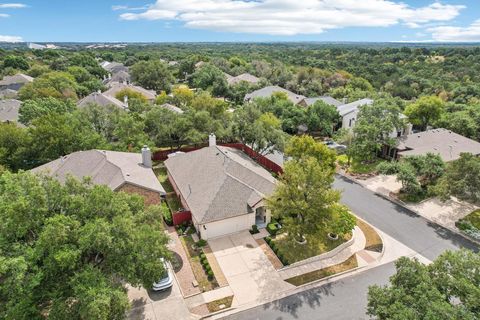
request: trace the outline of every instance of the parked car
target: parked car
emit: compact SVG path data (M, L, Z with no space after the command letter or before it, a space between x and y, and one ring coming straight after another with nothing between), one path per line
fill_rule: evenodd
M153 284L153 291L162 291L167 290L172 287L173 283L173 273L171 265L167 261L162 258L160 259L162 260L164 267L164 275L158 282Z
M333 149L339 153L343 153L345 152L347 148L345 145L339 144L332 140L327 140L329 141L324 141L324 143L328 148Z

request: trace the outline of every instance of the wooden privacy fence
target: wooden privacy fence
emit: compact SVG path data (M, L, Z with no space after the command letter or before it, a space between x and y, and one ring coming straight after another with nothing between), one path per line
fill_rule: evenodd
M191 221L191 212L189 211L179 211L172 214L173 222L174 226L176 226L182 224L182 223Z

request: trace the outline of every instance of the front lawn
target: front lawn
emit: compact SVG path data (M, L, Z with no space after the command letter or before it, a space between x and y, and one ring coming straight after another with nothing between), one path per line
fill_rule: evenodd
M313 271L308 273L290 278L285 280L287 282L296 286L298 286L317 280L342 272L356 268L358 265L357 260L355 254L348 259L344 262L339 264L322 269Z
M327 234L320 236L314 241L310 240L305 244L300 244L294 240L291 239L286 236L274 238L269 243L275 253L284 264L290 264L313 257L332 250L342 244L351 239L352 235L351 233L341 237L336 240L332 240L328 238Z
M348 170L350 173L355 174L368 174L376 172L376 169L379 163L386 161L378 158L374 160L374 161L366 163L357 161L356 160L352 160L351 164Z

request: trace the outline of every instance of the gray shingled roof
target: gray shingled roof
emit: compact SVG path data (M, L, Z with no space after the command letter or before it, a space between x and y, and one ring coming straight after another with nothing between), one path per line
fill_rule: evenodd
M110 78L105 80L104 82L107 83L117 82L122 83L130 83L131 81L131 76L127 71L123 70L122 70L118 72L117 72Z
M20 74L22 73L11 76L6 76L1 80L0 81L0 86L6 86L14 84L25 84L33 81L35 79L27 75L23 74Z
M321 96L319 97L309 98L305 98L304 100L307 106L313 105L316 102L320 100L327 104L337 107L343 104L342 103L342 102L332 97L328 96Z
M252 207L264 198L273 193L276 181L271 174L241 151L236 149L218 146L211 146L187 153L175 155L165 161L165 165L194 217L198 223L206 223L233 217L249 213L249 206Z
M152 169L142 165L142 157L141 153L136 153L120 152L100 150L88 150L75 152L33 169L32 172L41 173L46 173L58 179L59 181L64 182L69 174L80 179L84 177L91 177L94 184L107 185L110 189L115 190L127 183L156 192L161 194L165 194L165 190L161 185Z
M122 109L126 109L124 103L123 103L119 100L113 97L106 95L102 93L94 92L87 96L77 102L77 106L80 107L85 107L90 104L96 104L102 106L112 105L118 107Z
M398 138L399 144L397 147L399 156L424 155L428 153L438 154L446 162L455 160L459 158L461 153L470 153L476 155L480 155L480 143L471 139L465 137L446 129L440 128L412 134Z
M2 89L4 90L0 90L0 99L14 99L18 97L18 91L11 89Z
M361 106L365 105L369 105L373 103L373 100L368 98L364 98L364 99L359 100L346 104L341 105L337 107L337 109L339 113L342 117L347 114L356 110Z
M19 110L22 102L18 100L12 99L8 99L6 100L0 100L0 122L18 122L19 114Z
M248 101L257 98L264 98L272 96L273 93L278 92L283 92L287 94L289 100L295 104L299 103L301 101L306 97L302 95L298 95L286 89L282 88L278 86L268 86L252 92L246 95L244 100Z
M234 85L243 81L254 84L258 83L260 80L259 78L255 76L248 73L244 73L234 77L233 77L229 75L227 77L227 81L229 85Z
M184 112L183 110L171 104L167 103L160 105L160 107L167 109L176 113L183 114Z
M156 95L155 91L142 88L143 87L128 84L113 82L109 84L109 89L102 94L115 98L115 95L120 91L124 89L128 89L141 93L148 100L154 100L156 96Z

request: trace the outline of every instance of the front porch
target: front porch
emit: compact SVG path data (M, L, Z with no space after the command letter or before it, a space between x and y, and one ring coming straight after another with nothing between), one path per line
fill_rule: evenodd
M255 209L255 224L259 229L266 228L266 227L269 222L267 211L265 207L260 207Z

